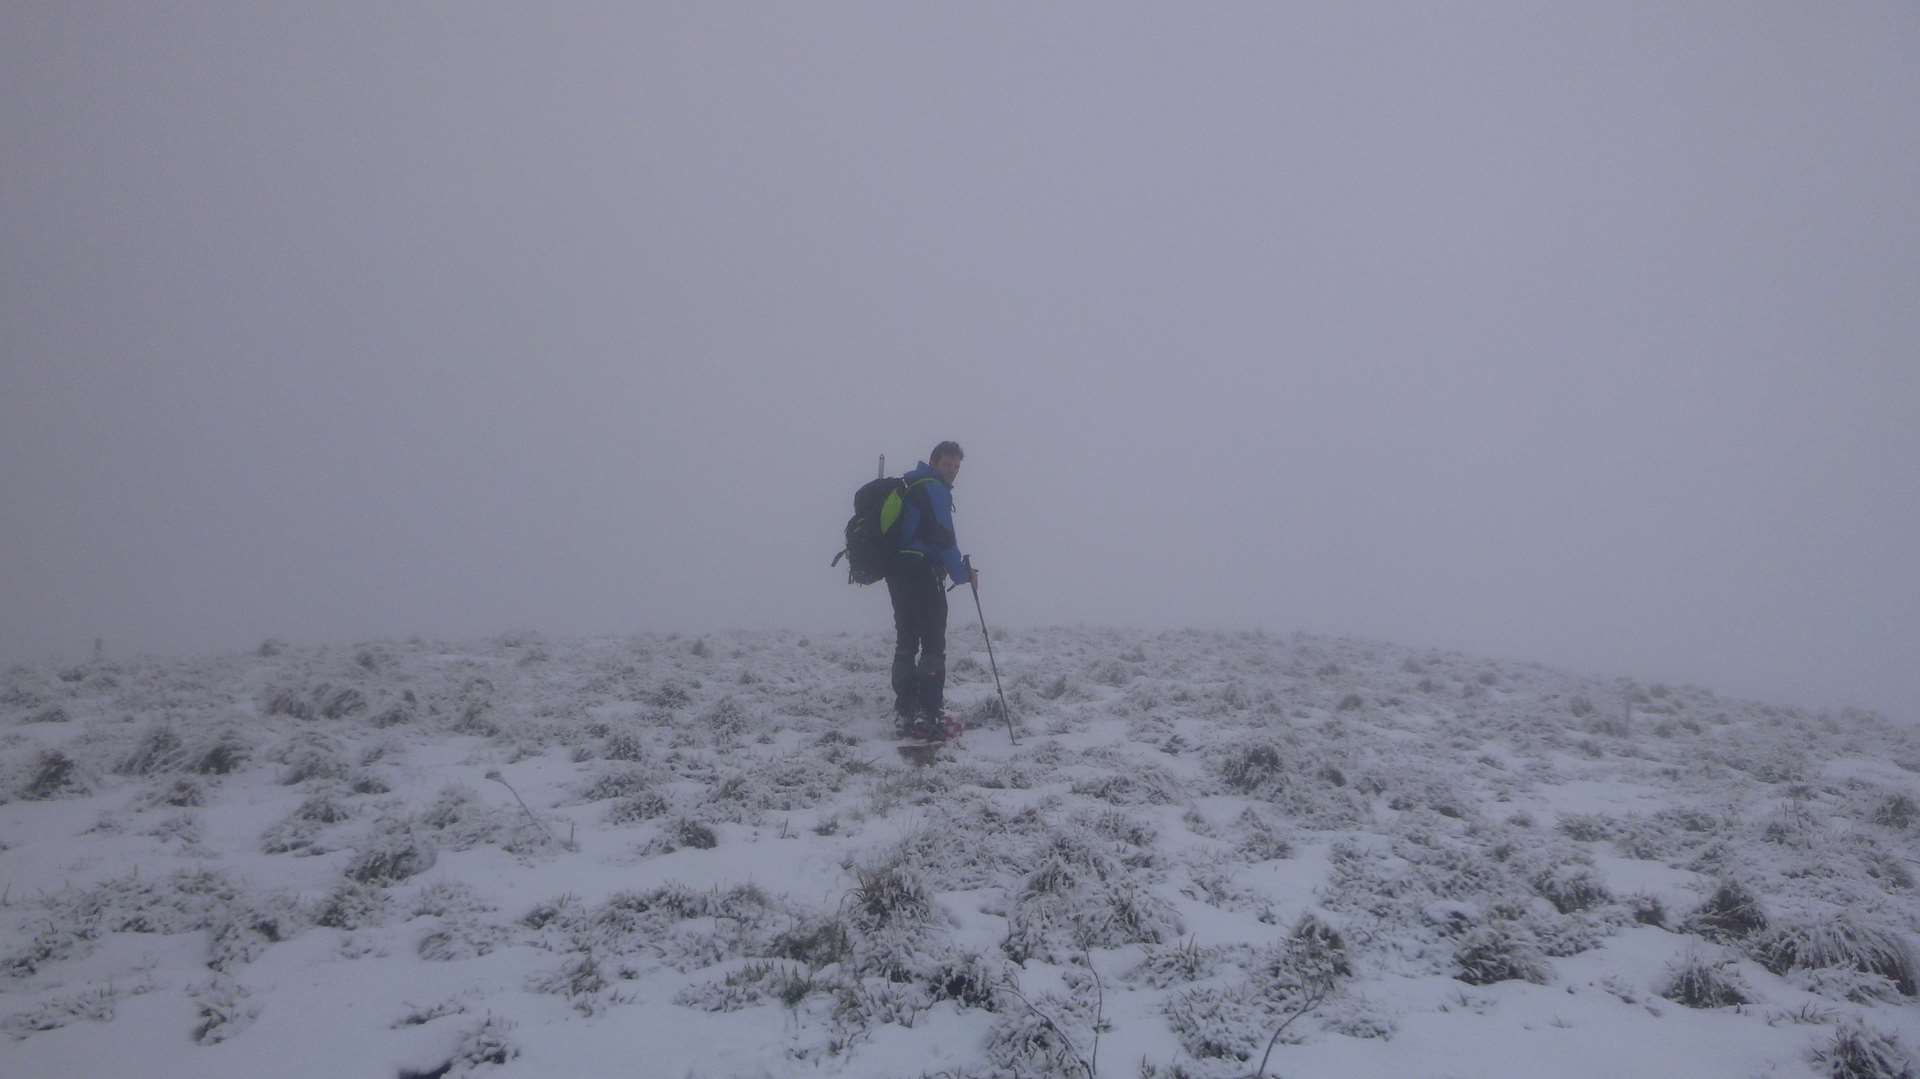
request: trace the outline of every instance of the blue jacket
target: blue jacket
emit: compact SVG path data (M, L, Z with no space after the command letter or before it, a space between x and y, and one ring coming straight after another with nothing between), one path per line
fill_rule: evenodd
M901 554L908 557L919 556L943 568L956 584L968 583L971 577L957 545L952 516L952 491L929 464L922 462L902 477L911 487L901 518ZM931 518L923 511L923 507L931 510Z

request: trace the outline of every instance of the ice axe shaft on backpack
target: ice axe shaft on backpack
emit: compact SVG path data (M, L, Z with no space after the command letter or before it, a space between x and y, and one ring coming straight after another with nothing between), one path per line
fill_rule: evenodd
M993 652L990 633L984 618L984 613L979 596L977 582L969 556L963 556L963 562L966 566L983 633L983 637L986 641L990 664L993 674L997 693L1007 725L1011 742L1017 746L1017 740L997 668L997 663Z

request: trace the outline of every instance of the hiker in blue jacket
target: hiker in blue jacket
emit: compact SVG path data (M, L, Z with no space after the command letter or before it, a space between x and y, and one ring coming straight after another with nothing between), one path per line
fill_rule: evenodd
M977 583L977 577L959 551L953 525L952 492L964 455L957 442L944 441L935 446L928 459L902 477L910 487L901 517L900 544L885 575L896 627L896 645L890 677L895 696L896 728L903 735L938 736L943 706L945 673L945 638L948 610L943 578L950 577L957 584Z

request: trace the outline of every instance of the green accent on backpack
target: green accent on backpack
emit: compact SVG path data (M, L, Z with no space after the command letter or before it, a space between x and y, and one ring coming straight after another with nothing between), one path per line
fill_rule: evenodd
M864 484L854 494L854 513L844 528L845 547L831 560L830 566L836 566L843 557L849 562L849 583L869 585L885 578L888 563L896 553L924 557L921 552L901 549L898 528L908 499L919 495L923 523L931 519L931 503L922 486L939 480L932 476L907 485L903 478L880 477Z

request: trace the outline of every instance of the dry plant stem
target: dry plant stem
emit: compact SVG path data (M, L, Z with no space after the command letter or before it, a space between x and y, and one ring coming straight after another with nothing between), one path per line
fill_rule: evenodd
M1091 959L1090 948L1083 947L1083 955L1087 968L1094 978L1096 989L1096 1011L1093 1027L1094 1040L1090 1058L1088 1062L1088 1070L1090 1078L1097 1073L1097 1059L1101 1029L1104 1019L1104 991L1103 984Z
M1302 1005L1282 1023L1270 1040L1254 1079L1264 1079L1267 1065L1273 1050L1282 1034L1294 1021L1316 1008L1328 995L1330 988L1326 983L1317 984L1313 992L1303 1000Z
M1019 988L1017 980L1009 970L1007 977L1007 989L1052 1030L1072 1054L1075 1062L1085 1073L1088 1079L1097 1079L1092 1064L1088 1057L1082 1056L1077 1046L1070 1037L1055 1021L1052 1017L1032 1003ZM1096 1028L1096 1053L1098 1033ZM1096 1027L1099 1021L1096 1015Z
M486 773L485 778L499 782L509 790L527 815L541 830L548 840L570 851L575 849L575 844L570 840L563 844L555 838L545 824L538 819L514 788L507 782L499 771L491 770Z

